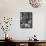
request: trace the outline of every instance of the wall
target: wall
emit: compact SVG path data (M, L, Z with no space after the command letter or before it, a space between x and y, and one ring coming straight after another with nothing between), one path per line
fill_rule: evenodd
M45 6L43 4L43 7L37 8L35 8L31 7L28 0L0 0L0 20L2 16L3 18L4 16L9 17L13 17L13 20L12 25L10 31L7 32L9 33L15 38L18 40L28 40L30 36L31 38L35 33L37 35L37 39L41 40L45 40L44 39L46 40L46 37L45 39L46 35L45 37L46 32L45 34L46 27L45 29L46 25L45 27L45 23L46 19L45 21L46 16L45 18L46 14L45 11L46 13L46 8L44 8ZM33 28L31 29L21 29L20 26L20 12L32 12L33 14ZM5 34L1 31L0 32L1 32L0 35L2 35L1 33ZM5 39L1 36L0 37L1 40L2 38Z

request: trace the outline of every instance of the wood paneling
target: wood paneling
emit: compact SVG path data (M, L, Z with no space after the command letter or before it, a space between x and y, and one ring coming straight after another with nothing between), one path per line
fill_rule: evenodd
M28 46L28 43L24 43L24 46Z

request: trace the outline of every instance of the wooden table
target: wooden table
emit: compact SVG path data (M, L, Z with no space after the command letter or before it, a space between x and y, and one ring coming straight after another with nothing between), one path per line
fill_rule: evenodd
M9 43L12 44L16 45L17 46L41 46L39 45L43 46L46 46L46 40L43 40L35 41L23 40L12 40L10 41L9 39Z
M25 44L22 46L43 46L45 43L45 46L46 46L46 40L43 40L35 41L23 40L22 40L13 41L16 43L16 46L20 46L20 44Z

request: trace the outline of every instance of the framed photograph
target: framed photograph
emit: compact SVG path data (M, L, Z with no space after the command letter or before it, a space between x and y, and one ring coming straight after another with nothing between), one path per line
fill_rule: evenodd
M32 28L32 12L20 12L20 28Z

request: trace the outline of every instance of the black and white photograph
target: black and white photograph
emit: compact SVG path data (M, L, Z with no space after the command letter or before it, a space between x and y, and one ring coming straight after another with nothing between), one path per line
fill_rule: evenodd
M20 12L20 28L32 28L32 12Z

